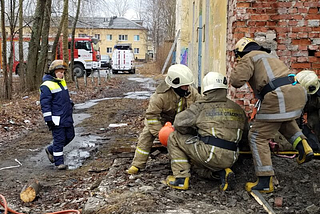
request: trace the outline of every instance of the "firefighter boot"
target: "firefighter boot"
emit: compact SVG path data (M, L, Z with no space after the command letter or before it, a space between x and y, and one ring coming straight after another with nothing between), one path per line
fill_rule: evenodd
M45 151L50 162L53 163L54 163L54 158L53 154L51 154L49 150L47 149L49 148L45 148Z
M137 174L139 172L139 168L132 165L126 172L127 172L127 173L132 175L133 174Z
M219 177L221 182L220 189L222 191L226 191L234 189L235 183L235 175L231 169L230 168L226 168L226 169L221 170L216 173L220 176Z
M272 180L272 176L259 176L257 181L255 182L250 182L246 183L245 189L249 192L253 190L257 190L262 193L270 193L274 191L273 183Z
M181 178L176 178L173 176L168 176L166 180L167 185L173 188L183 190L187 190L189 187L189 177Z
M302 139L295 147L294 145L294 149L298 150L299 154L298 158L297 159L298 164L300 164L308 162L312 160L314 155L312 148L309 146L308 142L304 139Z

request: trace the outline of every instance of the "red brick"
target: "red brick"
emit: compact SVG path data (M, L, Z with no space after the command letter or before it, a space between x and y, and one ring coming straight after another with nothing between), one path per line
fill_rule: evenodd
M312 31L312 28L308 27L292 27L292 32L298 33L301 32L308 32Z
M306 32L300 32L302 33L298 33L298 38L308 38L308 33Z
M280 50L286 50L287 48L287 46L285 45L278 45L277 49Z
M305 18L301 15L291 15L290 18L294 20L302 20Z
M283 197L275 197L274 203L275 207L282 207L283 203Z
M318 2L305 2L304 5L304 7L320 7L320 3Z
M314 56L309 56L308 58L308 62L318 62L320 59Z
M237 27L241 27L246 26L246 22L244 21L237 21L236 24Z
M288 24L287 20L282 20L278 22L278 26L287 26Z
M279 56L291 56L292 53L290 52L292 51L286 50L279 51L278 49L277 54Z
M253 15L250 17L250 21L251 20L266 21L270 19L269 15L264 14L261 14L257 15Z
M312 27L312 31L320 32L320 27ZM310 29L310 31L311 31L311 30Z
M289 15L283 14L281 15L270 15L270 19L273 20L284 20L288 19Z
M288 24L292 26L292 25L296 26L298 23L298 21L294 20L289 20L289 23Z
M275 27L275 31L276 29L277 33L281 33L288 32L290 29L286 27Z
M299 14L303 13L307 13L308 12L308 8L298 8L298 12Z
M291 66L291 68L306 68L306 69L311 67L311 63L293 63Z
M272 8L270 9L266 9L266 13L269 14L276 14L277 13L277 9L276 8Z
M277 24L277 22L275 21L267 21L266 27L267 26L271 27L272 26L276 26Z
M294 7L302 8L303 7L303 3L301 2L296 2L294 5Z
M237 28L237 32L241 32L248 33L249 32L249 28L247 27L243 27L241 28Z
M292 40L292 44L295 45L310 45L311 43L312 42L308 39L295 39L297 40Z
M314 19L319 20L320 18L320 14L308 14L308 16L307 14L305 18L311 20L309 19Z
M308 62L308 57L298 57L297 60L297 62Z
M320 68L320 63L312 63L312 68Z
M237 7L251 7L251 3L247 2L239 2L238 4L237 2Z
M319 13L319 9L317 8L309 8L309 9L308 13L311 14L315 14Z
M291 2L278 2L277 5L279 8L287 7L288 8L292 7L293 3Z
M295 33L290 33L289 32L288 37L293 38L297 38L297 35L299 34Z
M308 36L310 37L308 38L318 38L319 37L319 33L316 33L310 32Z
M296 8L290 8L289 10L288 8L288 13L294 14L298 12L298 9Z
M305 51L308 50L308 46L304 45L299 45L298 47L298 51L299 50Z

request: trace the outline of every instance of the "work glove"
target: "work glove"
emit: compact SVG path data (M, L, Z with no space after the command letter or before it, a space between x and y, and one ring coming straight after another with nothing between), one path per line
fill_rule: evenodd
M49 129L49 131L51 131L53 127L54 128L56 126L53 121L47 121L46 123Z

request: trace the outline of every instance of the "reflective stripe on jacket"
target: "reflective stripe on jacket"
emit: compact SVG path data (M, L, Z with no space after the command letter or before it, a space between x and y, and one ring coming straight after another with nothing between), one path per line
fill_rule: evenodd
M148 127L153 136L157 137L159 131L165 123L165 122L169 122L173 123L176 114L184 110L201 97L201 96L193 86L189 86L189 90L190 94L186 97L182 98L175 93L174 90L163 81L157 88L155 93L151 96L148 107L146 111L146 119L145 123Z
M260 93L264 86L274 79L276 78L288 76L291 72L287 66L281 60L274 56L263 51L252 51L240 59L230 76L230 81L231 85L237 88L241 87L248 81L255 94ZM299 117L306 102L306 92L303 87L298 84L294 85L291 84L282 86L266 94L259 110L256 116L256 120L286 121L294 119Z
M56 123L59 120L59 126L63 127L67 127L72 126L73 122L72 113L73 110L67 86L65 80L60 80L55 78L50 75L45 75L42 80L44 81L40 87L40 102L43 115L46 122L51 120Z

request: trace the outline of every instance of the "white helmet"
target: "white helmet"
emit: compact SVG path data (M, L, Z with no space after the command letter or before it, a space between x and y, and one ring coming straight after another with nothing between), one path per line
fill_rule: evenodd
M188 85L192 84L194 82L193 77L192 71L186 66L182 64L174 64L176 65L171 65L168 70L167 77L166 75L165 81L168 85L174 88L177 88L181 86Z
M318 77L314 71L308 70L304 70L300 72L296 75L296 80L306 89L308 94L315 94L318 90L320 86L319 82Z
M203 79L203 93L213 89L220 89L218 88L226 89L228 88L227 84L227 80L225 76L220 73L216 72L208 72Z

